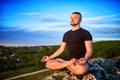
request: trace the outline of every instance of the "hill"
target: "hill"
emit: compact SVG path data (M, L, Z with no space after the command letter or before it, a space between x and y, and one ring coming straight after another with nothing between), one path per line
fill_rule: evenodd
M93 43L93 53L92 58L96 57L99 58L97 57L102 58L115 58L120 56L120 41L104 41L100 42L97 42Z
M6 78L18 75L25 73L34 72L32 71L40 70L45 68L45 63L43 63L40 61L43 56L46 55L50 55L54 53L59 47L59 45L55 45L57 46L41 46L25 47L10 47L0 46L0 70L1 74L0 72L0 77ZM93 45L93 54L91 58L101 58L116 59L120 59L120 41L102 41L100 42L94 42ZM65 50L63 54L59 57L64 59L67 58L67 51ZM6 74L7 72L7 76ZM16 72L17 71L19 72ZM19 74L16 74L17 73Z

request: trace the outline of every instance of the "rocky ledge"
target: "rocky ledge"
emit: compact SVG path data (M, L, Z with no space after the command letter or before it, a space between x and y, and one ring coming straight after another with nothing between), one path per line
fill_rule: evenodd
M54 72L54 74L52 74L43 79L44 80L120 80L120 60L105 59L99 58L92 58L94 59L90 59L88 62L90 67L89 70L89 72L85 75L81 76L77 76L73 74L67 70L57 71Z

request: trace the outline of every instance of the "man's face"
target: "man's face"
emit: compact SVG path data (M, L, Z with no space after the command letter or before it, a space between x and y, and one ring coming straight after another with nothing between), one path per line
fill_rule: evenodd
M78 14L72 14L70 20L70 24L73 26L79 25L81 20L80 15Z

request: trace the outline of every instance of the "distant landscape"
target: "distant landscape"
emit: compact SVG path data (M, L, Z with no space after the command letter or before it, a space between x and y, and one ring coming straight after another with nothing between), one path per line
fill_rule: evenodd
M40 61L43 56L46 55L50 55L54 53L59 47L61 45L56 45L52 46L31 46L27 47L29 46L23 47L14 47L0 46L0 78L3 79L18 75L31 72L39 70L45 69L45 63L43 63ZM120 59L120 42L119 40L117 41L108 41L94 42L93 45L93 54L91 58L99 58L116 59ZM66 51L59 57L65 59L67 58L67 51Z

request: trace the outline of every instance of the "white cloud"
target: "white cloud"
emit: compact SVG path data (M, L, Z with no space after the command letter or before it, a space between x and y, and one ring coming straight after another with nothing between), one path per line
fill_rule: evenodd
M27 21L21 21L21 23L17 23L17 26L19 26L13 29L20 30L23 30L29 32L44 31L66 31L72 28L70 27L69 22L68 20L67 22L64 20L62 20L57 16L53 14L49 14L37 12L25 12L17 14L20 15L26 19L27 17ZM118 17L119 15L117 14L115 15L100 16L96 17L83 19L82 25L86 27L91 30L94 30L102 28L108 29L106 28L111 28L111 30L117 27L119 30L120 26L120 23L119 25L120 18ZM28 19L29 16L32 19ZM8 29L11 30L12 30L12 29Z
M88 21L91 20L89 21L100 20L109 18L113 18L120 15L118 14L113 14L113 15L101 16L90 18L86 18L82 20L84 21Z
M88 18L84 19L83 20L82 24L89 27L94 28L109 28L107 27L112 28L110 27L114 28L118 27L119 29L120 25L120 17L119 19L120 15L118 14L114 15L110 15L104 16L100 16L92 18Z
M120 25L112 24L94 24L90 23L92 24L84 23L83 25L88 27L95 28L113 28L111 27L115 28L118 27L119 29Z
M30 16L33 15L39 15L43 13L37 12L24 12L19 14L20 15Z
M107 16L102 16L91 18L87 18L84 20L83 21L81 26L84 26L82 27L88 30L92 33L94 40L94 41L109 40L120 40L120 15L109 15Z
M43 22L64 22L64 20L63 19L59 19L61 18L57 15L53 14L42 13L38 12L22 12L24 13L20 13L19 15L24 16L28 16L33 19L36 20Z
M67 24L65 23L53 23L55 24L51 23L53 24L47 23L49 24L43 25L45 26L41 25L31 28L25 30L29 32L43 31L66 31L72 28Z
M25 12L18 14L24 16L29 16L37 18L56 18L58 17L52 14L49 14L37 12Z

